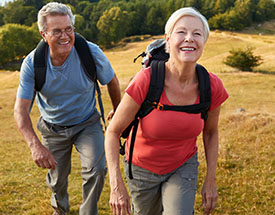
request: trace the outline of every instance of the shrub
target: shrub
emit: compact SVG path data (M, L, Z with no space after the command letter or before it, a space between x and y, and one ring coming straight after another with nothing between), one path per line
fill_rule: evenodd
M252 68L260 65L261 63L262 65L262 58L259 56L255 56L252 51L253 50L251 47L247 47L245 50L239 49L235 50L233 49L229 51L230 55L224 60L224 64L225 64L231 67L236 68L243 71L252 71Z

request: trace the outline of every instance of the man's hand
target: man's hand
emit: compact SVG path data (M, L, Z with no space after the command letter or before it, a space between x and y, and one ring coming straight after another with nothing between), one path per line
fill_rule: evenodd
M52 154L49 150L40 143L36 144L30 144L30 147L32 154L33 159L37 166L42 168L53 169L53 171L56 167L57 163Z
M107 119L109 122L112 118L114 114L114 110L112 110L108 113L107 118Z

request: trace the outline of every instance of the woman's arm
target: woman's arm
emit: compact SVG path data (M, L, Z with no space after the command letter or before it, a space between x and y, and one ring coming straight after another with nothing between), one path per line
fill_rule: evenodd
M216 170L217 164L219 143L218 136L218 125L220 109L220 106L215 109L209 112L208 113L208 118L205 123L205 125L203 131L203 140L204 146L207 165L207 171L205 180L202 189L201 193L202 195L203 206L205 209L205 214L210 214L212 210L216 207L217 203L218 196L216 184Z
M111 190L110 193L110 199L109 203L114 215L123 215L127 213L130 214L131 207L130 200L128 193L123 181L120 170L119 148L120 146L119 139L121 134L127 126L131 123L139 109L140 105L135 102L126 92L114 115L108 127L106 132L105 143L105 150L109 173L110 185Z

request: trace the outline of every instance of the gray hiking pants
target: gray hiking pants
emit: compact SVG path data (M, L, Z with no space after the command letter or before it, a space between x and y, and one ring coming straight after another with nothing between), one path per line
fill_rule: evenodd
M145 169L139 167L132 164L132 169L133 179L129 179L128 164L125 160L125 173L130 192L132 199L133 215L190 215L194 214L194 203L197 186L198 168L199 164L197 154L196 154L178 168L170 173L162 175L159 175Z
M42 135L42 139L43 145L51 151L57 163L57 168L54 170L49 170L46 178L47 184L52 191L51 204L53 208L58 208L61 210L68 212L69 210L69 199L67 190L68 184L68 179L71 169L71 157L73 144L80 156L82 170L81 171L81 175L83 180L82 189L82 196L83 200L79 212L80 215L98 215L97 204L104 185L104 181L106 173L106 165L104 149L104 135L102 130L102 126L100 122L100 115L96 110L93 115L89 119L84 122L69 128L62 128L45 122L41 117L37 125L37 126Z

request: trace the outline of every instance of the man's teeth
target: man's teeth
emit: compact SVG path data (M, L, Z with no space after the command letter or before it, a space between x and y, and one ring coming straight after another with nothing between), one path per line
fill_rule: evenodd
M64 42L60 42L61 45L65 45L69 43L68 41Z
M179 48L183 51L194 51L196 49L194 48Z

